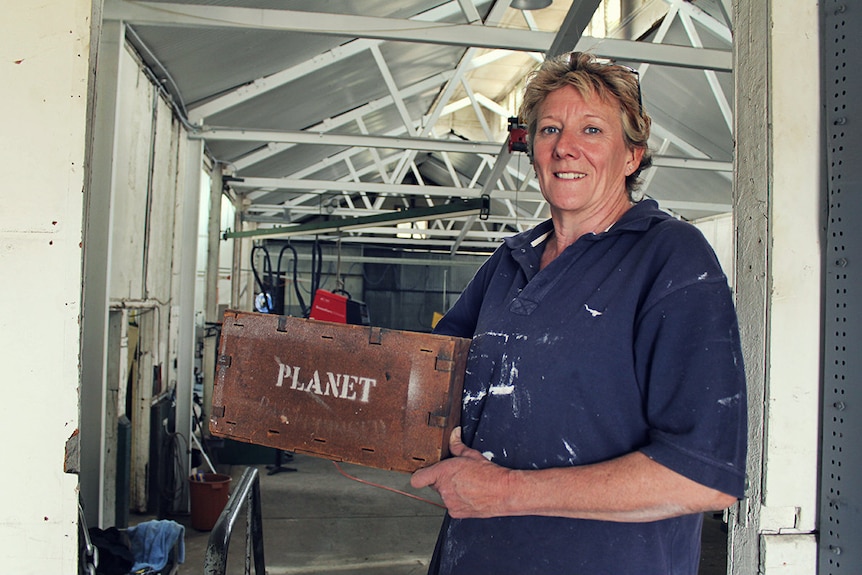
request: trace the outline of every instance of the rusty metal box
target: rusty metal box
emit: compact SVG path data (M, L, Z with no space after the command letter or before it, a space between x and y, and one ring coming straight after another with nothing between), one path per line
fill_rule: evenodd
M410 472L435 462L448 455L448 434L459 423L463 377L470 340L466 339L265 314L227 310L223 317L209 429L214 436L373 467Z

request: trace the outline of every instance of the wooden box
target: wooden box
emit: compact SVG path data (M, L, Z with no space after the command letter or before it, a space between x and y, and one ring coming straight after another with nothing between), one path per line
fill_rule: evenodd
M470 340L466 339L273 315L226 310L220 339L209 429L214 436L373 467L410 472L447 457L450 431L459 423L463 377Z

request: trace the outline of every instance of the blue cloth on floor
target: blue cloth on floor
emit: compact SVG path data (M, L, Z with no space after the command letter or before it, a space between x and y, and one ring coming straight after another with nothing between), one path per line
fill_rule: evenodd
M138 572L159 571L167 565L173 546L177 545L177 562L183 564L185 551L184 546L184 526L171 520L151 520L127 529L135 562L130 572L134 573Z

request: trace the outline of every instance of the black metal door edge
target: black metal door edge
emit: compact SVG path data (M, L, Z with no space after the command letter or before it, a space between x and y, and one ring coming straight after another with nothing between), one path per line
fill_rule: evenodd
M819 575L858 574L862 561L862 415L862 283L862 183L859 166L862 149L862 61L862 7L857 3L828 0L821 3L823 34L822 80L827 213L825 241L823 322L824 334L821 429L820 500L818 519L819 539Z

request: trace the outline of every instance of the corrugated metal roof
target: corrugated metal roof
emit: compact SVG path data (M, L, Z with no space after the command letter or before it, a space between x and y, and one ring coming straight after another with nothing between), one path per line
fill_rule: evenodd
M605 39L580 36L600 0L555 0L550 8L533 12L512 10L508 1L385 0L200 0L188 2L105 0L105 18L125 20L130 41L176 101L179 112L196 125L210 155L226 166L234 193L250 201L244 218L266 228L317 219L337 220L386 213L403 215L404 208L441 206L454 197L490 196L489 218L444 215L432 222L433 233L417 247L441 250L489 250L503 238L548 216L525 155L506 150L506 118L516 112L517 96L509 95L548 49L590 49L641 70L645 106L655 122L652 145L657 165L647 175L646 193L682 218L695 219L731 210L732 117L731 41L724 0L645 0ZM343 241L406 245L396 237L394 224L379 224L342 234Z

